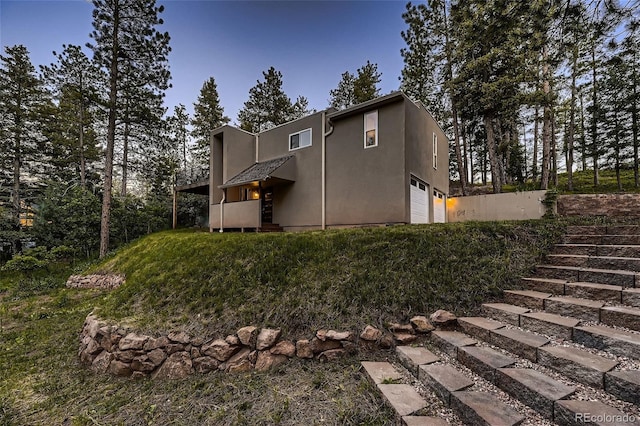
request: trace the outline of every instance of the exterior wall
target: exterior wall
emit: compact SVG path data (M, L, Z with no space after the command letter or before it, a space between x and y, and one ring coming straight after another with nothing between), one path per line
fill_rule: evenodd
M225 228L257 228L261 226L260 219L260 200L253 200L249 201L228 203L224 203L223 208L224 220L223 224ZM220 204L212 204L210 210L210 227L214 229L220 228L220 221L221 213Z
M404 147L404 103L400 101L372 108L347 116L335 117L333 133L327 138L326 149L326 216L327 226L339 226L378 223L398 223L407 222L407 208L405 201L409 190L405 180ZM378 146L364 149L364 114L378 109Z
M409 100L405 100L406 123L404 129L406 136L406 168L408 172L405 176L405 184L408 189L411 174L429 184L430 222L434 222L433 189L438 190L446 195L449 191L449 144L448 139L442 130L428 112L421 106L415 104ZM433 168L433 136L434 132L438 138L438 161L437 168ZM408 195L405 202L407 214L406 222L410 222L410 199Z
M274 128L260 134L259 139L259 161L264 161L292 154L296 156L295 161L291 160L283 166L295 165L294 179L296 183L290 184L278 185L273 188L274 197L273 208L273 222L285 228L313 226L321 226L322 216L321 210L322 170L322 113L316 113ZM312 146L289 151L289 134L312 128Z
M620 217L640 217L640 194L581 194L579 195L560 195L557 200L557 211L560 216L597 216Z
M447 201L447 214L449 222L480 221L507 220L516 220L539 219L546 213L545 205L541 202L545 197L546 191L543 190L539 191L533 191L510 193L492 194L473 196L450 198Z
M210 171L209 218L209 225L210 229L216 227L215 220L217 216L219 226L219 207L217 212L213 204L218 204L221 200L223 196L223 190L217 187L227 181L227 180L256 162L255 161L255 136L251 134L230 126L224 126L212 132L211 141Z

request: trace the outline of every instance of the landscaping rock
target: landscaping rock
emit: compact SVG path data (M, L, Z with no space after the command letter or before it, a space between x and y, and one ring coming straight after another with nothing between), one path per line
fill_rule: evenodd
M278 342L275 346L271 347L270 350L271 354L278 355L284 355L290 358L296 355L296 345L292 342L287 340Z
M155 349L147 353L147 355L148 359L157 367L163 363L167 357L167 354L161 349Z
M247 371L253 368L249 360L249 356L251 352L250 348L245 347L231 357L226 363L226 369L230 371ZM251 367L249 369L247 365Z
M354 335L350 332L346 331L340 332L333 330L329 330L326 334L326 339L338 341L345 341L352 340L353 336Z
M430 318L430 322L436 327L454 327L457 323L457 317L452 313L448 311L444 310L438 310L432 314L431 314Z
M237 336L233 335L228 335L225 339L226 342L231 345L239 345L241 344L240 340Z
M134 359L131 363L131 370L135 371L147 373L152 371L157 367L154 363L149 360L147 356L141 356Z
M319 360L323 362L335 361L345 356L347 352L343 349L333 349L321 353L318 357Z
M360 339L367 341L376 341L382 337L383 333L378 329L368 324L360 335Z
M212 357L206 356L193 359L192 365L196 372L202 374L207 373L216 369L217 369L220 364L218 360Z
M310 347L314 354L317 354L325 351L334 349L338 349L342 347L340 342L336 341L328 340L323 341L316 337L314 337L310 343Z
M413 334L398 332L394 332L393 334L394 338L398 343L403 344L408 344L414 342L417 338L417 336Z
M202 353L208 356L212 356L221 362L225 362L239 350L239 347L230 345L225 341L221 339L217 339L205 345L204 344L201 350Z
M129 333L123 338L119 342L119 349L123 351L126 350L142 350L149 339L149 336L144 336L138 335L134 333Z
M163 348L170 344L170 340L165 336L161 336L163 337L155 338L149 338L143 349L146 351L151 351L155 349L162 348Z
M308 359L313 358L314 354L309 340L304 339L296 341L296 357L301 358Z
M113 360L109 365L109 372L116 376L127 377L131 375L132 371L130 367L130 364L115 360Z
M174 342L180 343L185 345L190 343L190 337L184 332L172 332L167 335L168 339Z
M435 329L434 327L425 316L415 316L409 321L415 330L420 333L427 333Z
M194 370L190 356L188 353L183 351L184 352L177 352L168 357L166 360L153 376L153 378L180 379L184 378L193 373Z
M274 355L267 351L259 351L257 359L255 365L255 369L259 371L265 371L282 364L287 361L287 357L283 355Z
M391 323L389 326L389 330L395 333L405 333L410 334L414 333L413 325L409 324Z
M281 333L281 329L262 329L257 337L256 345L256 349L261 350L267 349L274 345L280 337Z
M95 372L100 373L105 373L108 369L110 364L114 359L114 355L106 351L101 352L94 360L91 365L91 369Z
M256 341L258 333L257 327L253 326L247 326L242 328L237 331L237 335L240 341L243 345L248 346L253 349L255 349Z

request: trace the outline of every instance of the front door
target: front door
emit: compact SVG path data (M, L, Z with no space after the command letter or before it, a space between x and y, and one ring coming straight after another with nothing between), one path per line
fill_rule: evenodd
M262 190L262 213L261 211L262 219L262 224L269 224L273 223L273 188L266 188Z

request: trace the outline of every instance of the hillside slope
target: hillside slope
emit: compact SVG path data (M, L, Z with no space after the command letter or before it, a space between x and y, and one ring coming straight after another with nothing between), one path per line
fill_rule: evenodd
M440 308L450 309L461 314L473 311L480 301L499 296L503 288L514 286L518 277L527 272L561 233L562 225L555 222L534 221L515 223L475 223L359 229L322 232L271 234L216 234L185 232L167 232L151 235L128 246L97 267L96 272L125 273L127 284L111 293L98 308L99 316L128 322L143 329L154 330L181 327L200 333L230 333L247 324L282 327L291 337L308 334L320 328L329 327L358 329L368 323L382 325L386 321L399 321L417 313L427 313Z

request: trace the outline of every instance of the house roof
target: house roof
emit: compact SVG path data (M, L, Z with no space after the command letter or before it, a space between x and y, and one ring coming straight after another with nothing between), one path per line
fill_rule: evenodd
M237 186L245 185L254 182L261 181L265 181L273 177L282 180L291 181L291 180L278 177L273 175L276 171L295 155L288 155L283 157L256 163L229 179L223 185L218 186L222 189Z

